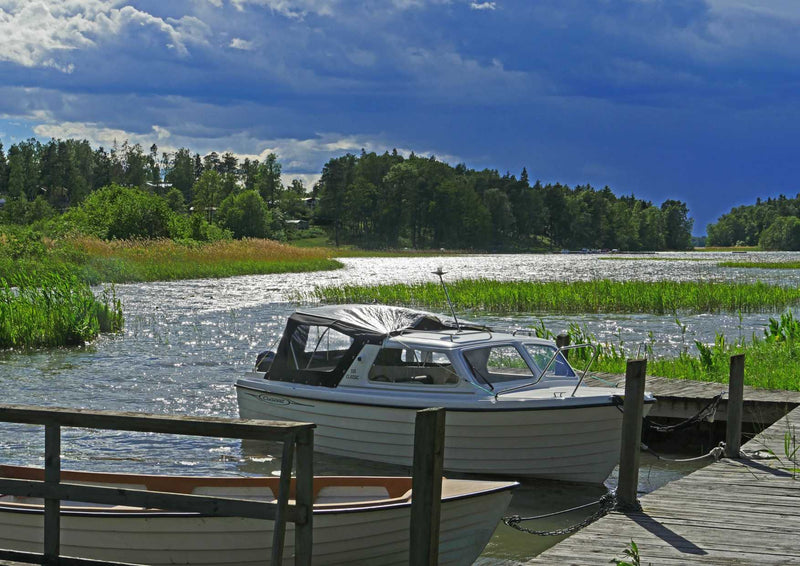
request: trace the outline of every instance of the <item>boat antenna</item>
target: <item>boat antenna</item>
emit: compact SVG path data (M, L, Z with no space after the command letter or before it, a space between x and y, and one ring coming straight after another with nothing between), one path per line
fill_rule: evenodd
M456 324L457 331L461 331L460 324L457 317L445 283L443 279L443 275L447 273L443 271L441 265L437 270L431 273L438 276L440 280L442 286L453 318Z

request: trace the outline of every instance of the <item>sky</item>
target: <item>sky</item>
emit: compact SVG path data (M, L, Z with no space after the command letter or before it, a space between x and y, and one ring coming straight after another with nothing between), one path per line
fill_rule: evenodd
M145 1L51 0L0 0L0 143L7 147L26 139L86 139L96 148L127 140L168 152L183 147L204 155L212 151L262 159L272 151L278 156L286 179L300 178L310 187L328 159L350 152L396 150L516 175L525 167L532 182L591 185L659 203L672 198L687 203L697 236L732 207L783 194L793 197L800 191L800 3L796 0L173 0Z

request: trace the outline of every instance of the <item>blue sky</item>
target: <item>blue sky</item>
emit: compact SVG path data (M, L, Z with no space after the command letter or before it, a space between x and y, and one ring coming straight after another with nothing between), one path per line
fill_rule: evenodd
M518 175L525 166L532 180L611 187L617 195L632 194L659 204L670 197L688 203L698 235L730 207L781 194L794 197L800 190L800 3L795 0L524 0L520 1L438 0L171 0L122 2L90 0L0 0L0 140L6 148L22 139L79 138L108 148L116 138L167 151L183 147L204 154L212 150L253 157L277 153L287 178L299 177L311 185L328 159L346 152L400 150Z

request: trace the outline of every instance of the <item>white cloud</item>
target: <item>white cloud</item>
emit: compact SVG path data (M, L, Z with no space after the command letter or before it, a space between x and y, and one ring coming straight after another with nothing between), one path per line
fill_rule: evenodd
M496 2L492 1L486 1L484 2L471 2L470 8L474 10L496 10Z
M250 51L254 50L254 42L250 41L239 38L233 38L228 46L234 49L246 51Z
M116 41L130 48L150 43L172 51L180 57L189 55L188 43L205 43L210 29L204 22L190 16L167 20L157 17L128 5L118 8L119 1L88 0L63 2L27 1L8 1L0 2L0 59L28 67L50 67L70 74L75 68L74 62L70 60L70 54L80 50L100 48L104 44Z
M301 20L311 13L322 16L330 16L334 14L335 8L339 2L336 0L231 0L231 2L239 11L244 11L248 5L267 8L273 12L281 15L287 18Z

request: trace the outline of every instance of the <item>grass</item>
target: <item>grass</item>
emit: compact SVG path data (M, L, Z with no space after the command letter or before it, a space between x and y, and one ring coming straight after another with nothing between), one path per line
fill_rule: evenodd
M727 247L715 246L709 247L695 247L692 251L701 253L706 252L751 252L760 251L760 248L757 246L731 246Z
M743 268L775 269L800 269L800 261L786 261L784 262L720 262L716 265L720 267Z
M217 278L253 274L266 274L339 269L343 264L330 258L330 251L318 248L303 249L264 239L227 240L210 243L180 243L170 240L105 241L95 238L79 236L58 241L46 240L36 254L30 254L17 258L0 255L0 276L12 280L17 277L76 274L82 279L92 284L103 282L115 283L160 281L199 278Z
M780 311L787 307L800 303L800 289L782 287L763 283L697 282L675 282L667 281L651 282L596 280L585 282L501 282L484 279L457 281L447 284L453 303L463 310L497 313L523 312L546 313L648 313L657 314ZM328 303L365 303L376 302L385 304L416 305L427 308L440 307L445 303L441 287L435 283L364 286L316 287L311 293L311 298Z
M87 284L76 277L62 277L54 275L42 279L18 278L13 287L6 280L0 280L0 348L26 349L31 348L81 345L96 338L100 332L112 332L120 330L123 324L121 305L112 292L105 292L101 299L96 298Z
M591 370L612 373L625 373L627 358L646 356L648 360L647 373L663 377L720 383L727 385L729 376L730 355L746 354L745 384L759 388L800 391L800 321L796 320L790 310L777 319L771 318L763 337L753 336L749 341L742 338L732 341L718 333L712 345L696 341L691 345L686 345L680 355L669 357L658 357L653 355L652 343L644 345L644 352L626 350L622 344L599 343L597 338L573 324L568 331L572 343L586 343L599 344L601 352ZM570 359L576 367L581 368L586 360L585 350L575 350L575 358ZM553 337L551 333L541 325L535 329L538 335Z

